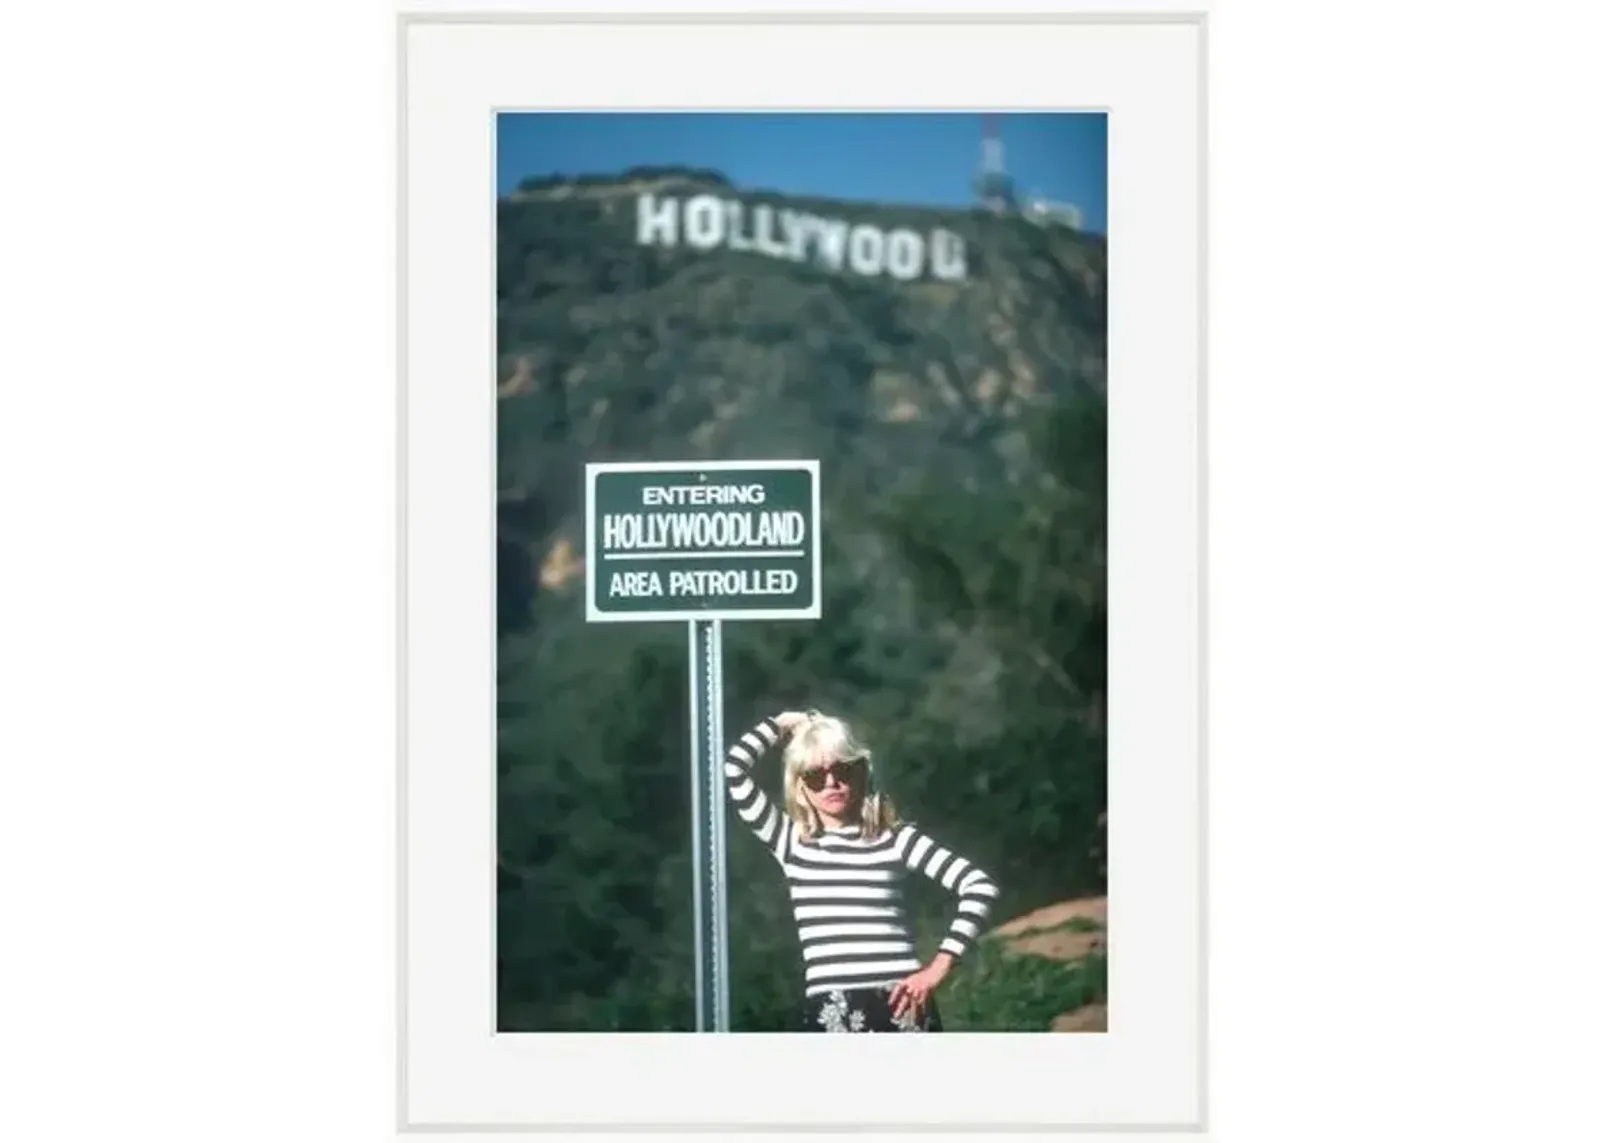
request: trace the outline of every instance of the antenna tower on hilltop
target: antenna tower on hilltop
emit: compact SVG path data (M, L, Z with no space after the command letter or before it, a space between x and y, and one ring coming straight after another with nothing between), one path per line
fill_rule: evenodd
M975 181L975 188L979 201L986 209L999 213L1008 212L1016 207L1013 182L1005 172L1003 144L997 115L987 113L982 116L983 131L981 164Z

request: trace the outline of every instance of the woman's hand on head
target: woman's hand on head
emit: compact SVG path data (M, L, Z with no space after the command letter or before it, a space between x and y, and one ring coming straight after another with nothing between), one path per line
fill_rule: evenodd
M774 721L782 732L789 733L808 719L808 715L802 712L786 711L775 716Z

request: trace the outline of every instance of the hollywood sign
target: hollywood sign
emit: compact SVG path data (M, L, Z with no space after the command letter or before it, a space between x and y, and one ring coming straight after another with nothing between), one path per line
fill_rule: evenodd
M945 281L962 281L967 275L965 243L960 235L942 227L923 232L906 227L890 229L761 204L750 206L738 200L704 193L684 199L646 193L637 199L637 242L642 245L677 246L681 243L695 249L748 251L791 262L815 262L834 270L846 269L865 276L887 275L906 282L925 277Z

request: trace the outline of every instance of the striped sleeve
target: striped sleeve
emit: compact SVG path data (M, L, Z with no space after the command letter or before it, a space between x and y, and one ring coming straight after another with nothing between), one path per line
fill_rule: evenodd
M729 796L740 817L758 838L781 863L785 859L790 835L790 817L764 793L754 780L753 771L756 764L779 739L781 732L776 722L768 716L730 745L725 758L724 767Z
M992 922L992 911L999 896L998 885L986 872L941 844L914 826L907 825L902 828L898 844L907 870L922 874L957 896L957 912L939 945L939 949L960 959Z

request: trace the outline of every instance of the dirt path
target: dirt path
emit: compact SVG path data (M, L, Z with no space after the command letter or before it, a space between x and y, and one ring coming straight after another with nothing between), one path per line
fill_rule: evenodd
M1032 955L1060 961L1078 960L1092 953L1105 951L1107 939L1107 900L1103 897L1066 901L1047 906L998 926L992 934L1005 942L1008 952L1017 955ZM1052 1030L1067 1032L1103 1032L1107 1030L1108 1016L1105 1004L1092 1004L1060 1014L1052 1023Z

